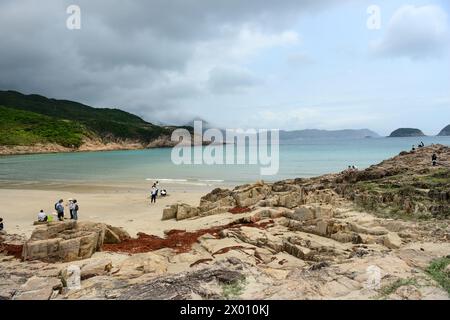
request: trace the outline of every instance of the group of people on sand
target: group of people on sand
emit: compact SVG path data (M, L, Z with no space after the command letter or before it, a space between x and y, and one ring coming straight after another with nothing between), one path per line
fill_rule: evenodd
M151 202L152 203L156 203L156 199L158 195L159 192L163 198L164 197L167 196L167 192L166 189L162 189L160 193L159 185L159 181L156 181L153 185L150 192Z
M70 215L70 219L73 220L78 220L78 215L79 207L78 203L76 199L68 199L68 203L67 205L69 209ZM65 210L64 201L65 200L61 199L55 203L54 207L55 211L55 215L56 215L59 221L64 221L65 217ZM44 210L40 210L38 214L38 222L49 222L53 221L53 216L45 213Z

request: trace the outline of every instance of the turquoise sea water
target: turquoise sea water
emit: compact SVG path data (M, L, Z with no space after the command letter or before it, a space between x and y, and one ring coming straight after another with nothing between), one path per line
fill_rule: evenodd
M171 162L171 149L154 149L146 150L33 155L0 157L0 184L9 181L22 182L107 183L122 182L139 184L148 181L158 180L169 183L209 185L220 184L230 184L234 185L259 180L273 181L290 178L315 176L326 173L342 171L349 165L355 165L362 169L395 155L404 150L410 150L413 144L417 145L422 140L425 144L438 143L450 145L450 137L426 137L422 138L385 138L348 140L326 139L307 140L281 143L280 148L280 162L278 175L272 176L260 176L260 165L183 165L177 166Z

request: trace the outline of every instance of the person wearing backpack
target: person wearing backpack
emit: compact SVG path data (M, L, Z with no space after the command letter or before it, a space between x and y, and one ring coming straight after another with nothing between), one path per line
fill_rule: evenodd
M159 190L157 188L155 184L154 184L151 191L151 203L156 203L156 201L157 195Z
M61 199L56 203L55 204L55 209L57 213L58 219L58 220L63 221L64 219L64 210L63 199Z
M78 220L78 215L79 207L76 199L74 199L72 203L72 212L71 210L72 215L72 219L76 221Z

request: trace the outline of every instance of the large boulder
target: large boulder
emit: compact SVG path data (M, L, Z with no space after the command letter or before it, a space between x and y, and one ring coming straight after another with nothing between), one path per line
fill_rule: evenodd
M167 207L163 209L163 213L162 220L167 220L176 219L178 207L178 205L170 205L172 206L167 206Z
M244 187L239 189L235 189L233 192L233 197L236 201L236 205L239 207L250 207L256 204L261 200L265 199L271 192L271 187L262 183Z
M299 221L307 221L317 219L328 219L333 217L333 207L328 205L303 205L298 208L294 210L292 214L287 215L288 218L293 219Z
M25 284L21 286L17 293L13 297L14 300L49 300L52 296L55 290L61 289L62 283L59 279L55 278L46 278L33 276Z
M201 211L199 215L202 216L207 216L219 214L225 213L230 211L230 210L234 208L231 206L217 206L219 207L215 207L207 211Z
M179 220L183 220L198 216L200 211L198 208L185 204L179 204L177 210L176 218L179 222Z
M187 204L181 203L177 204L176 204L166 207L163 211L162 220L171 220L169 219L183 220L195 217L200 215L201 211L200 208L191 206Z
M384 236L383 241L383 245L391 249L397 249L401 247L402 243L402 241L400 237L395 233L391 232Z
M230 190L226 189L216 188L208 194L202 197L200 201L200 206L204 206L205 204L212 203L216 202L224 198L231 196L232 192Z
M199 215L206 216L224 213L233 208L237 205L236 201L233 197L231 191L227 189L215 188L213 191L201 198L200 202L200 206L198 207L199 211Z
M279 201L278 202L278 206L283 207L285 207L291 209L299 206L305 203L304 201L304 197L302 192L289 192L284 194L280 194L278 197Z
M307 260L312 258L313 254L313 252L308 248L292 243L291 243L288 239L283 241L283 250L293 256L303 260Z
M121 227L114 227L116 226L107 225L106 228L106 232L112 232L119 238L120 242L131 239L131 237L127 231ZM109 243L106 238L104 241L104 243Z
M101 259L97 260L91 261L90 262L86 264L81 267L81 280L85 280L93 277L107 275L111 272L112 266L113 268L112 261L109 259Z
M314 212L310 207L304 206L297 209L295 209L294 213L288 216L289 218L300 221L304 221L316 219L315 218Z
M23 245L22 258L25 260L38 260L50 262L66 262L80 260L90 258L95 252L100 251L104 243L118 243L130 237L124 230L100 223L68 221L68 222L51 222L46 225L38 226L33 232L29 240Z

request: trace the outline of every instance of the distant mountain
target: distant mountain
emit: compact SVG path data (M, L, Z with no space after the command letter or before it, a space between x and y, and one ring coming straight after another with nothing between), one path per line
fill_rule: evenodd
M368 129L355 129L333 130L331 131L327 130L309 129L304 130L290 131L280 131L280 139L283 140L308 139L328 138L345 139L353 138L356 139L369 138L373 138L380 137L378 134Z
M39 143L42 144L55 143L62 146L72 148L78 148L87 140L100 141L104 143L125 141L140 144L144 147L163 137L168 137L176 127L160 126L149 123L137 116L119 109L101 108L95 108L72 101L51 99L38 95L25 95L15 91L0 91L0 145L13 146L27 146ZM185 127L191 130L193 128Z
M415 128L414 128L401 128L392 132L389 136L390 137L422 137L426 135L420 130Z
M438 135L439 136L450 136L450 125L447 126L443 129L441 131Z

